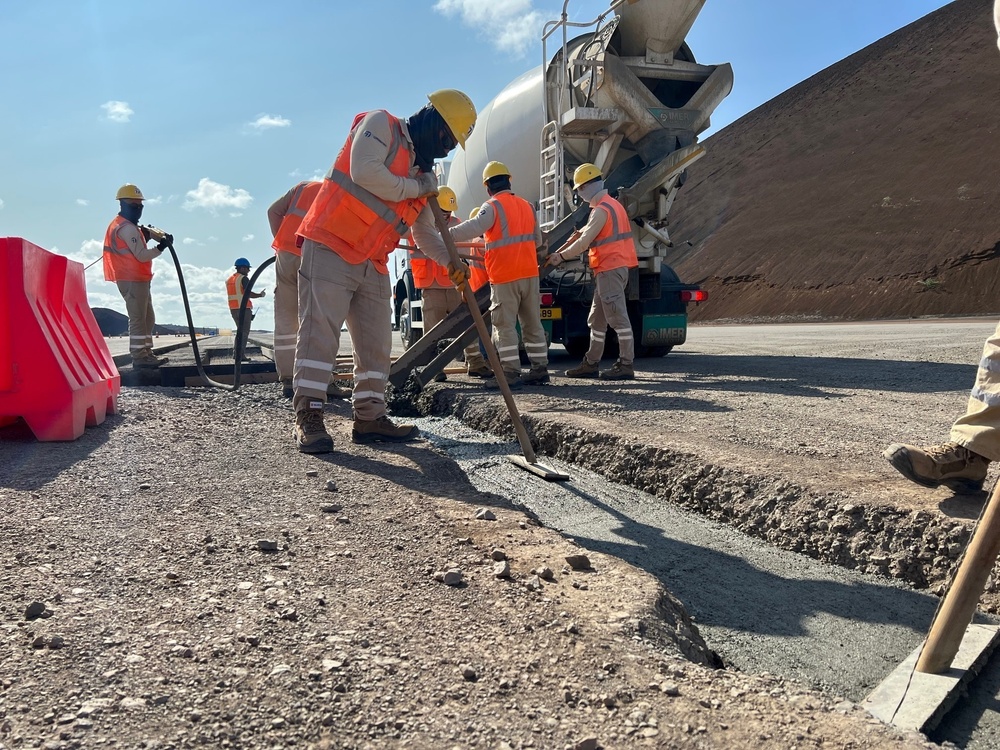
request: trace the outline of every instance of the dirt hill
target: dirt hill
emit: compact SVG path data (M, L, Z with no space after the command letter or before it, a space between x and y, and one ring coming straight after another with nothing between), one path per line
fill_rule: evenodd
M705 141L708 154L694 166L675 208L671 235L695 245L677 250L671 262L685 281L699 281L710 292L710 300L693 311L693 320L736 318L818 318L869 319L952 314L991 314L1000 311L995 284L1000 263L1000 133L1000 60L993 28L990 0L958 0L817 74L760 107Z

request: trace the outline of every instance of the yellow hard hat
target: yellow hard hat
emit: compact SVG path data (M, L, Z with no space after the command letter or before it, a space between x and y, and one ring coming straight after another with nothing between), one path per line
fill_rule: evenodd
M116 196L116 200L128 199L133 200L144 201L144 197L139 189L136 185L129 183L123 185L119 188Z
M457 211L457 198L454 190L447 186L443 186L439 188L437 197L438 203L441 209L446 212L452 213Z
M602 178L602 173L594 164L588 163L584 163L575 170L573 178L574 184L574 189L578 189L583 185L595 179Z
M481 206L473 209L474 210L470 213L469 220L470 220L474 219L479 213L481 210Z
M482 175L484 185L492 178L499 176L506 176L510 177L510 172L506 165L498 161L491 161L485 167Z
M431 104L444 120L455 139L464 149L467 139L471 134L476 123L477 115L474 104L466 94L454 89L442 89L427 95Z

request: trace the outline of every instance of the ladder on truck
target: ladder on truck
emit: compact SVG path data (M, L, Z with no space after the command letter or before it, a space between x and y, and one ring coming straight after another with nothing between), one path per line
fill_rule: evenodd
M567 8L570 0L564 0L563 9L559 19L545 23L542 36L543 119L547 120L541 132L540 145L540 174L538 216L540 230L548 233L567 216L567 201L564 195L565 141L567 137L588 137L618 120L615 110L601 110L594 108L570 108L571 86L577 83L567 77L568 43L568 27L599 29L607 17L627 1L615 0L605 12L590 22L572 22L568 20ZM562 32L560 61L557 82L549 85L547 73L549 62L547 47L549 38L560 28ZM589 68L589 75L595 75L600 62L589 60L574 60L573 67ZM549 115L547 90L554 87L557 91L556 112ZM612 154L602 147L602 154L606 154L605 163ZM608 165L595 162L599 168L604 169Z

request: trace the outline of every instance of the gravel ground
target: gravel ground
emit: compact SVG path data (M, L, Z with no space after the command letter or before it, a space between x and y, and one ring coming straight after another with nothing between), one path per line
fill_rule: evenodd
M474 489L455 465L426 442L388 448L351 446L344 403L327 407L338 451L327 457L304 457L291 448L289 409L271 385L242 388L238 395L200 390L124 389L118 413L71 444L43 444L7 431L0 447L0 542L0 748L151 747L315 747L538 748L931 747L918 735L903 736L871 719L851 704L779 678L712 668L717 663L681 606L652 576L611 556L585 551L500 498Z

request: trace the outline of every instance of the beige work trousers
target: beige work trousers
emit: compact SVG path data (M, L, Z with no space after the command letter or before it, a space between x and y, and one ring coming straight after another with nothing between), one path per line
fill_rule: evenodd
M155 318L151 300L150 281L118 281L117 286L125 302L128 319L129 343L129 352L134 357L153 357L152 347L153 343L152 335L155 324Z
M521 326L521 336L528 359L535 366L547 366L547 355L548 345L540 317L540 303L539 280L537 276L491 286L491 302L495 309L492 314L493 328L493 337L503 369L507 372L520 373L520 366L517 325Z
M977 372L976 380L969 397L966 413L957 420L952 427L950 436L951 440L992 461L1000 461L1000 323L985 344Z
M624 364L632 364L634 360L634 337L627 311L625 289L628 279L628 268L619 268L601 272L595 274L595 291L591 309L588 318L588 324L591 328L590 345L584 358L593 365L601 361L604 351L608 326L615 330L619 343L619 359Z
M299 325L298 308L298 273L301 263L301 256L288 252L276 251L276 284L274 302L274 332L273 341L275 362L279 380L290 380L293 376L296 339Z
M239 329L239 308L230 309L232 318L237 328L237 335L242 343L242 347L241 351L245 354L249 332L251 327L253 318L255 314L252 309L248 307L245 312L244 317L244 325L242 329ZM234 350L235 348L237 339L234 335Z
M424 331L425 335L449 314L456 309L464 305L462 294L455 287L449 288L432 287L421 290ZM478 338L464 349L465 362L472 368L486 365L480 349Z
M353 406L355 419L370 421L386 415L385 388L391 362L391 317L389 275L378 272L371 260L353 266L323 244L307 239L303 242L298 281L299 330L296 343L293 380L294 394L293 405L296 411L308 407L309 402L326 402L326 390L333 372L340 341L341 328L345 321L353 344L354 373Z

